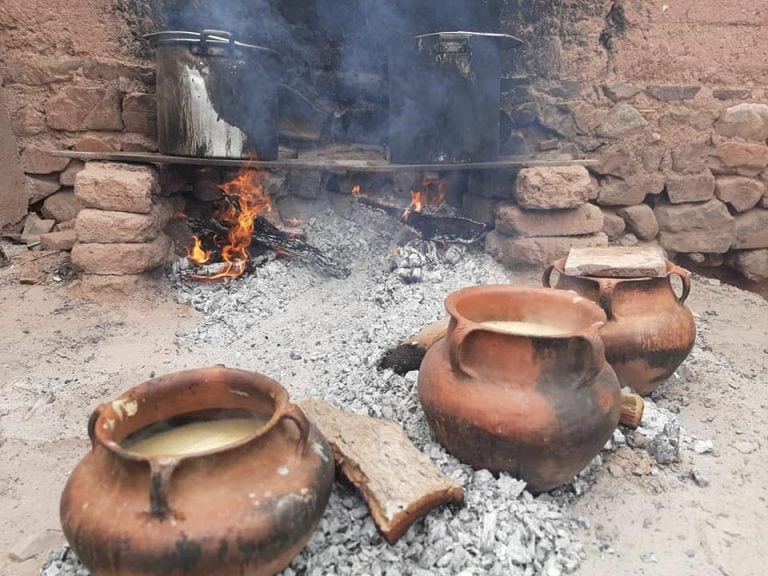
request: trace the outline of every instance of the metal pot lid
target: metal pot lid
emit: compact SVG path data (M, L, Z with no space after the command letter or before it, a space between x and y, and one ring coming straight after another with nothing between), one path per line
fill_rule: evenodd
M277 58L279 58L279 53L268 48L236 41L231 33L226 31L205 29L200 32L184 31L162 31L143 35L155 46L184 45L215 48L219 49L236 48L240 50L254 51Z
M501 48L504 50L514 48L524 43L524 41L512 35L499 33L484 33L464 31L445 31L414 36L416 39L420 39L434 37L445 40L451 40L455 41L467 39L474 37L496 39L500 41Z

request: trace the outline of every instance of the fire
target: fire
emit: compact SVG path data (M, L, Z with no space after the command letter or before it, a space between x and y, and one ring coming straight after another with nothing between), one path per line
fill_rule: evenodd
M211 252L204 249L201 241L199 237L195 236L193 246L188 251L187 258L197 265L202 265L208 262L211 256Z
M359 185L355 185L352 189L352 195L355 196L360 196L361 194L361 186Z
M211 276L194 276L192 278L210 280L238 277L245 273L250 257L249 248L251 244L254 228L254 220L265 212L271 212L272 208L270 199L263 187L263 174L251 162L241 170L233 180L219 186L225 195L225 203L216 215L216 219L229 226L225 245L221 249L221 261L227 265L223 271ZM210 254L204 251L199 239L195 237L195 244L190 251L190 259L197 264L206 263L210 258ZM194 258L203 255L205 260Z
M434 209L438 208L443 204L445 196L445 180L438 178L428 178L424 177L421 183L422 190L411 190L411 203L403 213L402 218L407 220L412 212L422 212L426 209Z

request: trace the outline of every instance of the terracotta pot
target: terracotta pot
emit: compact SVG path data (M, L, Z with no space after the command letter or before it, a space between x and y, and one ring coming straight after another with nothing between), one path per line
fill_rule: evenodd
M629 279L564 275L565 258L557 261L545 271L543 282L549 288L553 269L560 275L554 288L573 291L601 305L609 320L600 332L605 345L607 359L615 371L622 386L628 386L641 396L650 394L669 378L689 354L694 344L696 333L695 323L691 312L684 304L691 290L690 273L668 261L666 276L655 278L637 278ZM679 276L682 281L682 295L677 297L670 281L672 276Z
M539 288L500 285L467 288L448 296L445 306L451 317L447 337L430 348L421 366L419 377L419 395L430 426L440 443L460 460L476 468L508 472L526 481L532 492L546 491L569 481L591 461L604 445L618 425L621 409L621 393L616 376L605 360L603 345L598 333L607 317L599 307L573 293ZM568 332L558 336L526 336L509 334L484 326L483 321L510 320L539 322L564 328Z
M182 372L150 380L95 410L88 425L92 448L71 475L62 496L60 512L63 529L69 543L94 576L184 575L189 576L267 576L281 571L305 545L326 506L334 478L334 462L327 442L297 407L289 403L287 392L276 382L259 374L217 367ZM253 436L226 447L179 458L149 458L122 448L119 443L134 432L172 417L211 409L246 410L268 420Z

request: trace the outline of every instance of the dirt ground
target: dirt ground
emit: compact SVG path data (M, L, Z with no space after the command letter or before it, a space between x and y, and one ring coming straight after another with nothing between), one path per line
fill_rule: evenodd
M696 360L685 364L697 385L678 388L671 384L659 403L680 407L680 421L691 434L714 441L715 453L698 456L694 465L710 484L700 488L690 478L690 465L685 462L670 470L638 473L633 451L614 453L599 474L596 485L569 508L572 515L586 517L589 525L580 536L589 554L578 574L728 575L745 576L764 574L765 525L768 520L768 449L761 412L768 407L768 304L756 295L699 278L689 304L699 318L707 318L706 344L724 358L723 371L738 370L745 377L725 383L722 375L698 369ZM156 373L211 364L231 355L213 343L196 352L176 348L176 333L192 330L201 318L191 307L177 304L162 280L134 285L129 294L87 297L62 284L19 286L13 266L0 270L0 364L4 377L0 385L0 576L31 576L37 574L48 550L64 542L59 535L58 500L67 476L87 449L86 422L92 408ZM9 553L21 551L28 540L48 536L30 549L39 548L39 556L20 563L9 560Z

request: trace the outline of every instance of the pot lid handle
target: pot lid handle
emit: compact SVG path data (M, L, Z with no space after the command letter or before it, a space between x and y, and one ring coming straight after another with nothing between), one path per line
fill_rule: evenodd
M463 31L443 31L439 32L417 35L416 38L424 38L434 36L442 36L450 39L451 37L458 38L469 38L473 37L488 38L495 38L499 40L501 49L506 50L517 47L525 42L521 39L508 34L498 33L487 33Z

